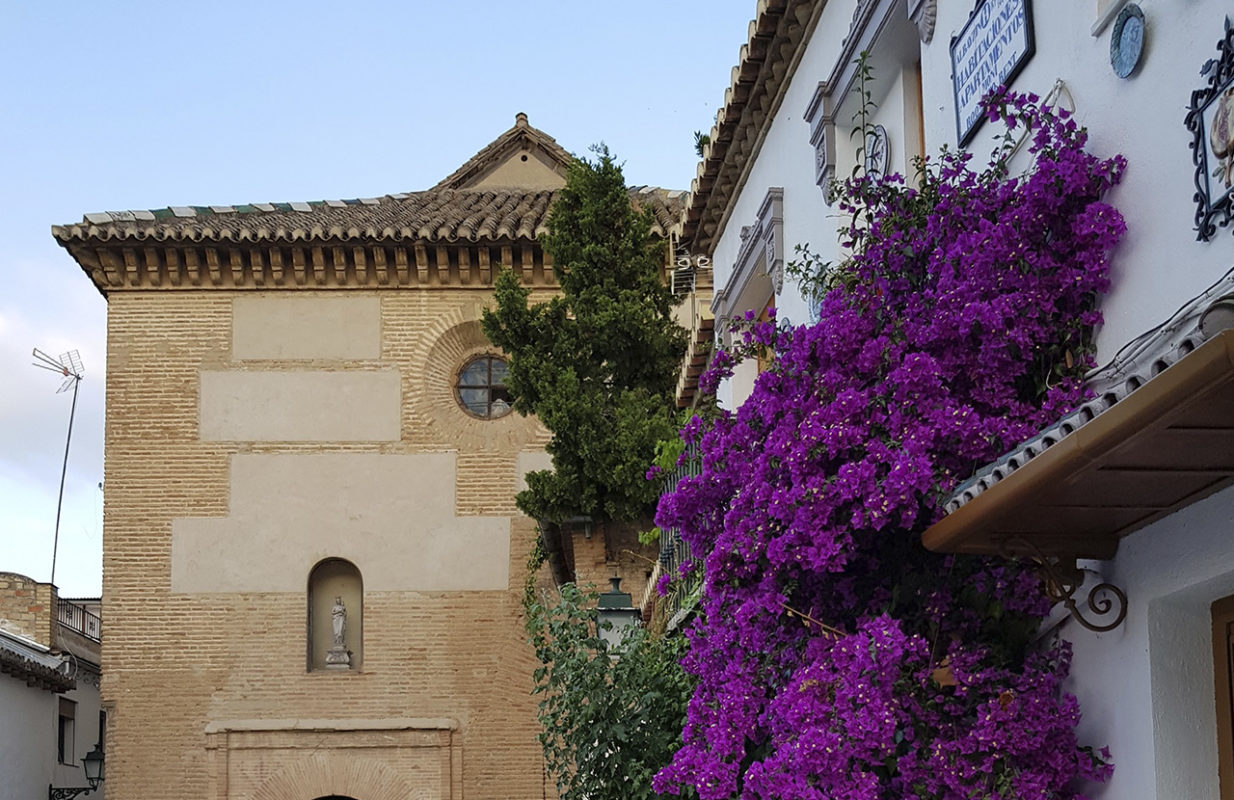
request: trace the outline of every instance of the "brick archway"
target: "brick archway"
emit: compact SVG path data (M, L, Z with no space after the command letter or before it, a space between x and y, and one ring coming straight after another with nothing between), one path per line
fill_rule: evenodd
M317 798L321 800L435 800L427 791L414 789L395 771L381 762L371 758L355 757L354 753L346 757L336 754L317 754L299 761L281 770L265 781L251 796L251 800L301 800L305 798Z

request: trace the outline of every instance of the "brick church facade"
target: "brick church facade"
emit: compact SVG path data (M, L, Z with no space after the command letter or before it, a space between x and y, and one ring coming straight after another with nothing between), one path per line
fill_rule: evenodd
M498 268L514 268L539 298L555 292L551 264L536 241L571 157L520 114L514 126L431 190L368 199L90 214L53 232L109 301L103 599L108 617L102 688L107 717L107 793L112 800L147 798L290 800L294 798L540 798L543 782L531 684L534 657L523 637L520 601L537 522L520 515L512 500L526 471L548 467L543 426L508 410L500 383L504 363L478 325ZM644 575L637 562L580 536L572 551L580 578L599 581L617 566L637 593ZM680 209L678 196L647 188L631 195L656 215L658 235L666 236Z

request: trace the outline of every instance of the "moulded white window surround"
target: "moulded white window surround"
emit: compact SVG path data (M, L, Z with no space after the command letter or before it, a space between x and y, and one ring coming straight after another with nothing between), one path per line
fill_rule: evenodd
M917 27L920 39L923 43L928 44L932 41L936 24L938 0L908 0L907 9L907 14L909 18Z
M819 83L804 113L804 118L810 127L810 141L815 150L815 178L829 206L834 199L830 190L836 167L836 120L851 121L861 103L853 93L860 80L856 60L859 53L869 52L870 80L866 87L875 103L881 102L903 69L919 61L922 41L930 42L938 6L936 0L908 0L907 4L893 0L858 0L848 30L829 75Z
M822 189L825 202L829 205L835 200L832 185L835 178L836 156L835 138L836 132L833 100L827 93L827 84L820 81L803 117L810 127L810 142L815 152L815 182Z
M1129 0L1096 0L1096 20L1091 29L1091 35L1095 37L1100 35L1104 30L1115 18Z
M916 23L907 15L905 3L895 0L858 0L849 28L829 74L824 81L823 93L830 97L832 104L830 111L836 118L849 119L859 103L853 92L860 80L856 62L860 53L867 52L872 81L866 87L876 102L884 96L901 68L920 60L921 34Z
M754 222L742 229L742 244L731 274L724 287L713 298L711 308L717 320L724 322L733 319L756 306L761 309L769 295L777 295L782 291L784 266L783 213L783 187L770 187L760 207Z

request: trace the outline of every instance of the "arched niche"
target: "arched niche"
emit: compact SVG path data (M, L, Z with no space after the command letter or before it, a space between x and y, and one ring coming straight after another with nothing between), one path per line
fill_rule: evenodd
M315 565L308 576L307 597L307 670L312 671L352 671L361 669L363 654L363 581L359 569L349 561L338 558L328 558Z

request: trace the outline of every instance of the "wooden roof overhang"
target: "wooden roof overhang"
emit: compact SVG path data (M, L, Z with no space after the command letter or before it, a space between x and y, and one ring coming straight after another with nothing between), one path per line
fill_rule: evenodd
M926 530L922 541L935 552L1107 559L1114 557L1121 538L1234 483L1234 330L1224 330L1158 374L1104 412L1063 437Z
M64 244L105 297L113 291L160 289L302 289L414 287L490 287L500 267L517 269L525 286L555 286L551 258L534 239L440 242L417 240L313 240L298 242L171 241L146 243L86 239Z

